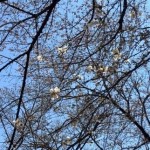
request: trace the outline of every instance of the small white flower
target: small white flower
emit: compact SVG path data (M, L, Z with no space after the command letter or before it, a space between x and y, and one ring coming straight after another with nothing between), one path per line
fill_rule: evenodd
M50 89L50 93L60 93L60 89L57 87Z
M119 51L118 49L114 49L112 52L114 61L119 61L117 60L121 59L121 55L122 55Z
M60 98L59 97L59 95L54 93L52 94L51 95L52 100Z
M38 61L42 61L43 59L42 55L38 55L37 58Z
M90 72L93 70L92 64L91 66L90 64L87 68L87 71Z
M12 124L15 124L15 120L11 121L14 123Z
M113 50L112 53L114 55L118 55L120 53L118 49L119 48L117 48Z
M15 120L13 120L13 124L16 125L19 121L19 119Z
M77 75L77 79L82 80L83 80L83 76L81 75Z
M67 145L71 144L71 138L68 136L67 135L65 142Z
M125 62L127 63L131 63L130 60L131 59L126 59Z
M102 72L104 71L104 68L103 67L99 67L99 69L98 70Z
M19 128L23 127L23 125L22 120L21 122L18 118L17 120L13 120L13 123L15 127Z
M71 122L71 125L74 127L78 126L77 125L77 120L75 120Z
M121 54L117 54L119 55L114 55L113 59L115 60L113 61L117 61L121 59Z
M60 89L58 87L54 87L56 88L50 89L51 98L53 99L55 99L59 98Z
M107 67L100 65L96 72L99 74L99 73L103 73L104 74L108 73L109 68L110 67L106 66Z
M136 16L136 12L132 10L129 15L131 18L135 18Z
M105 74L107 72L108 72L109 67L107 65L104 69Z
M64 45L66 46L61 47L60 46L57 50L59 54L63 54L67 52L68 48L68 45Z
M70 140L70 137L68 136L65 138Z
M76 80L79 80L77 79L82 80L83 80L83 76L79 74L77 75L78 74L73 74L73 78Z
M57 87L55 87L54 90L55 93L60 93L60 89Z

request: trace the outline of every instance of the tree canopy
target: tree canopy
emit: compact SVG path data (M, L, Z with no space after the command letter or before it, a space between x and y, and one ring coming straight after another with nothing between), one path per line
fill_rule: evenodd
M148 9L150 4L150 0L46 0L0 0L0 7L0 92L0 148L8 150L133 150L137 149L145 150L150 148L150 44L150 25L149 27L150 13Z

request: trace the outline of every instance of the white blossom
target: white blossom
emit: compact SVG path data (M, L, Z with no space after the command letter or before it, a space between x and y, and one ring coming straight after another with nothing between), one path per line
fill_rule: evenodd
M51 98L54 99L60 98L59 97L60 89L57 87L50 89Z
M119 48L117 48L113 50L112 53L114 55L118 55L120 53L118 49Z
M90 65L86 68L88 72L91 72L93 69L92 65Z
M65 142L67 145L71 144L71 138L68 136L67 135Z
M104 71L104 68L103 67L99 67L99 69L98 70L102 72Z
M55 93L60 93L60 89L57 87L55 87L54 90Z
M77 80L83 80L83 76L79 74L77 75L78 74L73 74L73 78Z
M21 120L17 119L12 121L14 122L13 123L16 128L22 128L23 126L23 122Z
M121 54L117 54L119 55L114 55L113 59L115 60L113 61L119 61L117 60L121 59Z
M77 75L77 79L82 80L83 80L83 76L81 75Z
M119 51L118 49L114 49L112 52L114 61L119 61L117 60L121 59L121 55L122 55Z
M66 45L62 47L58 47L57 50L59 54L63 54L67 52L68 48L68 45Z
M106 67L101 65L100 65L98 69L96 71L97 73L101 73L105 74L109 71L109 67L107 65Z
M131 63L130 60L131 59L126 59L125 62L127 63Z
M104 66L104 72L107 73L109 68L107 65L105 68Z
M13 120L13 124L15 125L19 123L19 119L15 120Z
M131 18L135 18L136 16L136 12L132 10L129 15Z
M42 55L38 55L37 58L38 61L42 61L43 59Z

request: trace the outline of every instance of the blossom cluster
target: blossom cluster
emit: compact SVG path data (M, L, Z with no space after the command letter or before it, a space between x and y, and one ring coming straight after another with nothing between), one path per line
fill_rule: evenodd
M118 49L114 49L112 52L114 60L115 61L117 61L121 59L121 54Z
M23 122L19 119L17 119L13 121L13 125L19 130L21 130L23 127Z
M60 56L61 55L62 55L67 52L68 49L68 45L66 45L62 47L58 47L57 50Z
M43 59L42 55L38 55L37 58L37 59L39 62L43 61Z
M59 97L60 89L57 87L50 89L51 98L54 99L60 98Z

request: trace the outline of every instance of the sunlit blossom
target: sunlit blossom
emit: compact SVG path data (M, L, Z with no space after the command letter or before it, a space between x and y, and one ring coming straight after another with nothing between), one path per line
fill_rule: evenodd
M68 45L66 45L62 47L58 47L57 50L60 55L66 53L68 49Z
M112 51L113 55L118 55L120 53L117 47L116 49L115 49Z
M75 120L71 122L71 125L74 127L78 126L77 125L77 120Z
M55 87L54 90L55 93L60 93L60 89L57 87Z
M15 120L13 120L13 124L15 125L19 123L19 119Z
M71 144L71 138L68 136L67 135L65 142L67 145Z
M79 74L73 74L73 78L77 80L83 80L83 76Z
M23 124L21 120L17 119L12 121L14 122L13 123L15 127L19 128L23 126Z
M60 89L57 87L50 89L51 98L54 99L60 98L59 97Z
M131 11L129 15L131 18L135 18L136 16L136 15L135 11Z
M100 65L98 69L97 68L96 73L99 74L99 73L105 75L108 73L109 69L109 67L108 66L104 66Z
M43 59L42 55L38 55L37 58L38 61L42 61Z
M117 60L121 59L122 54L120 53L118 49L114 49L112 52L114 61L119 61Z
M77 74L77 79L82 80L83 80L83 76L79 74L78 76Z
M104 71L104 68L103 67L99 67L99 69L98 70L102 72Z
M108 70L108 66L104 67L106 66L100 66L98 69L98 71L103 72L107 72Z
M87 66L86 70L89 72L91 72L93 69L92 65L88 65L90 66Z
M113 57L114 61L117 61L121 59L121 54L117 54L119 55L114 55Z
M125 62L127 63L131 63L130 60L131 59L126 59Z
M104 73L108 72L109 67L107 66L105 67L104 68Z

